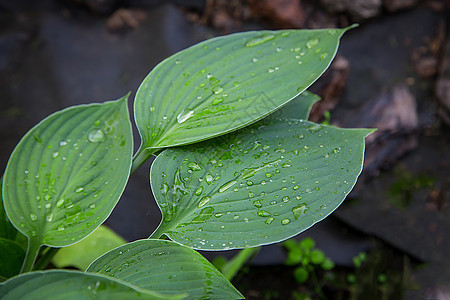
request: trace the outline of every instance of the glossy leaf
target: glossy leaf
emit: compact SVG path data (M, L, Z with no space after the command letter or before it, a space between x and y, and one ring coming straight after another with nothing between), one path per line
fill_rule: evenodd
M116 101L71 107L55 113L46 118L28 132L17 145L8 162L4 176L3 186L4 206L9 219L18 230L30 238L30 244L36 248L42 244L57 247L70 245L84 238L96 228L108 217L123 191L129 176L132 152L132 140L131 125L128 114L126 97Z
M69 266L76 267L81 270L85 270L95 259L107 252L117 247L126 243L126 241L112 230L105 226L102 225L86 238L76 244L60 249L54 257L52 262L57 268L71 267Z
M53 270L49 271L45 271L26 273L15 277L7 281L0 285L0 298L3 300L14 300L18 299L25 300L44 299L48 300L57 299L72 299L76 300L81 299L106 299L104 300L116 299L120 300L125 299L183 299L185 295L175 295L168 297L152 291L144 290L130 284L108 277L97 274L91 274L77 271L65 270Z
M181 148L167 149L156 158L151 169L151 183L154 194L163 215L162 223L152 236L156 237L165 234L173 240L197 249L210 250L220 250L249 247L268 244L281 241L300 233L332 213L342 202L353 187L362 168L364 148L364 137L372 131L365 129L341 129L300 120L286 119L273 120L269 118L247 128L236 134L224 136L210 141Z
M211 39L193 46L166 59L153 69L143 81L137 93L134 106L136 123L142 139L141 152L145 149L165 147L192 143L230 132L248 125L269 114L302 92L309 86L327 69L335 55L340 38L347 29L258 31L244 32Z
M0 239L0 279L3 278L5 279L13 276L19 273L22 265L23 260L25 256L25 249L21 245L14 241L1 238Z
M143 288L166 294L181 292L186 292L189 299L243 299L243 297L219 271L197 252L189 248L170 241L149 239L151 240L139 240L114 249L96 260L88 268L87 272L95 272L117 278Z

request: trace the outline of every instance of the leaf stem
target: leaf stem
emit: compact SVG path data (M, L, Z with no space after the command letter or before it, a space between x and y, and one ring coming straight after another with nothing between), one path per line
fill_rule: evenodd
M23 273L31 271L38 254L41 245L40 241L30 238L29 237L27 250L26 254L20 273Z
M140 148L133 158L132 161L131 173L133 173L135 171L153 155L158 149L151 149L151 150L144 148Z
M52 259L55 255L60 249L61 248L56 248L48 247L41 257L37 262L34 267L34 270L42 270L46 268Z
M162 235L164 234L165 228L163 226L159 225L155 231L149 236L149 239L161 239Z
M235 256L228 262L224 265L222 269L222 273L227 279L231 281L242 268L247 261L258 253L261 247L256 247L252 248L247 248L243 249Z

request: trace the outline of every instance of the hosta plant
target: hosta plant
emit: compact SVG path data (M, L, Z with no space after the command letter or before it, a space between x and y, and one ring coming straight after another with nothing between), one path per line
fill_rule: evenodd
M245 32L212 39L193 46L164 60L151 71L139 87L134 102L135 121L141 137L141 145L134 157L132 152L133 138L126 96L115 101L70 107L50 115L30 130L21 140L11 154L2 179L2 203L0 214L0 275L3 282L0 286L0 299L74 298L87 297L129 299L140 298L197 299L201 298L236 299L243 297L226 278L195 250L216 250L239 249L277 243L298 234L331 214L342 202L354 185L362 168L365 137L372 131L367 129L344 129L307 122L309 110L318 97L306 90L327 68L335 55L340 38L347 29L261 31ZM95 259L86 270L43 270L59 248L72 245L87 237L107 219L122 195L130 174L153 155L157 156L150 169L150 181L153 193L162 215L162 221L149 238L122 245Z

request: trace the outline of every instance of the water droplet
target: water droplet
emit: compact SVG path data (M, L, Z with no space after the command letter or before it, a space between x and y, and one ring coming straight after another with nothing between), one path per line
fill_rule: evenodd
M319 191L320 189L320 187L316 186L315 189L315 191Z
M256 63L258 60L255 56L253 59L252 57L252 62Z
M246 182L248 186L252 186L253 184L253 182L249 180Z
M217 105L223 102L223 98L216 98L212 101L212 105Z
M200 208L206 205L206 204L210 202L211 198L212 197L206 196L205 196L201 198L198 204L198 208Z
M175 60L175 64L180 64L180 60L176 59L178 60Z
M194 194L197 196L201 195L203 191L203 186L200 186L195 192Z
M283 168L286 168L291 167L291 164L289 163L284 163L280 166Z
M206 182L209 184L210 184L214 181L214 177L210 174L207 174L206 178Z
M283 202L287 203L288 202L289 202L290 199L289 196L285 196L282 198Z
M296 184L293 188L293 190L298 190L299 188L298 184L297 186Z
M309 49L313 48L315 46L319 43L319 39L315 38L315 39L308 40L306 43L306 47Z
M185 111L185 109L184 108L182 112L178 114L177 118L177 122L180 124L183 123L194 115L194 111L190 110Z
M269 73L273 73L275 70L276 69L270 68L268 70Z
M37 215L33 213L32 213L28 216L30 216L31 221L36 221L37 219Z
M47 193L44 197L45 200L48 201L52 199L52 196L48 194Z
M201 168L196 162L189 162L187 165L188 168L194 171L198 171L202 169Z
M80 193L84 191L84 188L80 186L76 187L75 191L76 193Z
M274 205L278 202L274 200L270 202L270 205Z
M268 217L272 215L268 212L263 210L261 210L257 212L258 216L264 217Z
M253 38L247 41L245 44L246 47L251 47L259 45L267 42L271 40L275 39L275 35L271 34L265 34L258 37Z
M59 154L59 152L53 152L52 155L53 158L56 158Z
M67 144L67 142L65 141L60 141L59 145L62 146L68 145Z
M277 47L276 50L276 52L281 52L282 50L282 48L281 47Z
M339 153L341 149L340 147L336 148L331 151L334 153Z
M223 88L219 85L216 86L212 88L212 92L215 94L219 94L223 92Z
M101 130L92 130L88 135L88 137L89 141L93 143L97 143L104 142L106 139L104 132Z
M47 222L51 222L53 220L53 216L54 216L52 212L51 214L47 215L46 220Z
M320 206L321 209L325 209L328 207L324 204Z
M152 106L148 109L150 109L150 112L154 112L155 111L155 107L153 106Z
M61 231L60 232L65 230L65 226L62 224L61 224L57 227L57 231Z
M259 200L255 200L254 202L253 200L253 205L258 208L261 208L262 206L261 201Z
M249 197L252 198L254 197L254 193L250 191L248 194Z
M217 218L221 217L222 215L223 217L223 213L216 213L214 216Z
M89 208L93 209L97 206L95 204L91 204L89 207Z
M224 192L238 182L236 181L238 180L232 180L224 184L219 188L219 192L221 193Z
M268 178L272 177L272 174L271 173L267 173L264 175Z
M282 225L286 225L290 223L290 219L286 218L287 219L283 219L281 222Z
M322 128L323 127L319 124L313 124L308 127L308 131L312 132L316 132L321 130Z
M274 218L270 217L271 218L266 219L265 223L267 224L271 224L274 220Z
M192 219L192 223L202 223L211 218L214 213L214 208L212 207L204 207L197 216Z
M320 56L320 60L324 60L326 57L327 59L328 53L326 52L322 53Z
M48 209L51 208L51 203L47 203L43 206L46 206L44 207Z
M66 199L62 198L61 199L57 201L56 206L59 208L64 204L65 200Z
M295 220L297 220L300 216L305 214L307 210L307 207L305 203L302 203L297 206L292 208L292 212Z

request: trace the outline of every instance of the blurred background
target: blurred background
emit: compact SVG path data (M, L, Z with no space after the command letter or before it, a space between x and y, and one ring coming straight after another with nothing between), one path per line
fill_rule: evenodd
M172 54L196 43L212 37L241 31L267 29L344 27L357 22L361 25L344 35L336 58L328 71L309 89L323 97L313 109L310 120L345 127L378 127L378 131L368 138L364 171L355 189L341 207L331 216L295 238L300 241L305 239L333 262L334 268L320 268L310 256L294 262L295 244L265 246L250 263L241 268L233 282L248 299L450 299L450 134L450 76L449 1L441 0L170 0L0 0L0 169L4 170L10 153L23 135L43 118L60 109L73 105L117 99L131 90L130 105L140 82L155 65ZM106 224L128 241L148 237L160 222L160 213L151 195L149 183L149 162L132 175L123 197ZM223 253L202 253L219 266L237 251ZM310 271L307 279L297 271L299 266ZM135 130L135 147L140 143Z

